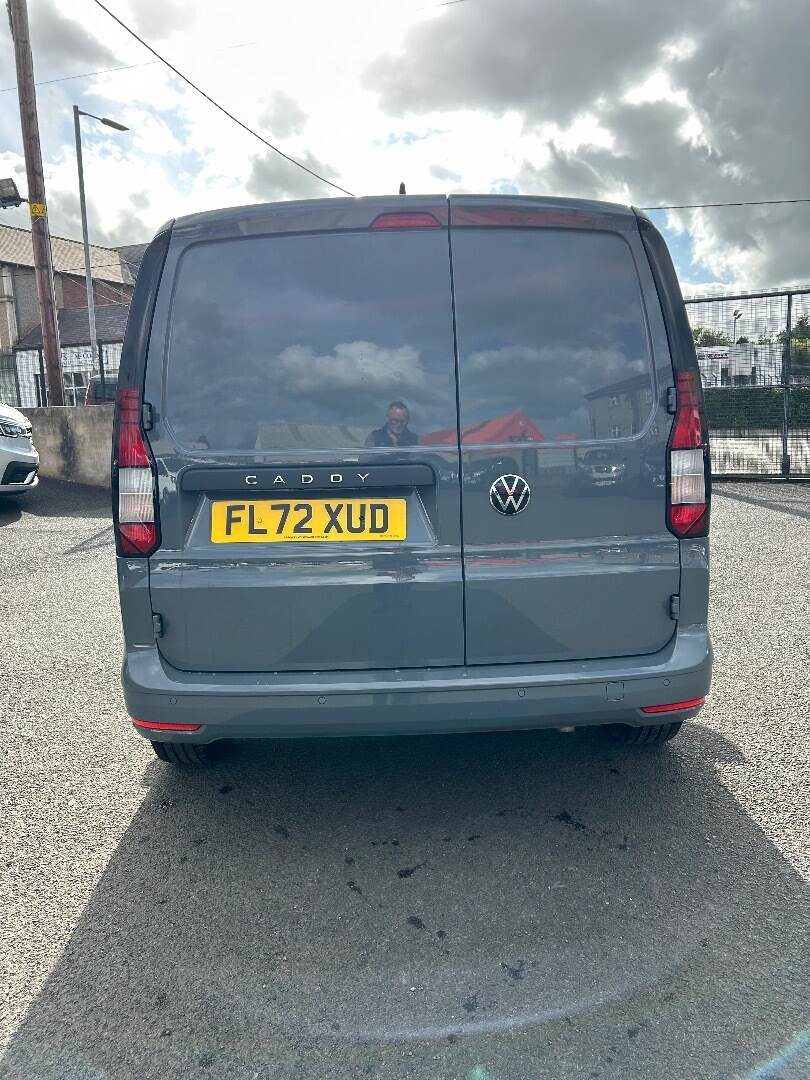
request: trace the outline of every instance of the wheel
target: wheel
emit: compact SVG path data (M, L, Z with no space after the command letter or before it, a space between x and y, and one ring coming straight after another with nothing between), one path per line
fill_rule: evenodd
M647 745L657 745L671 740L676 737L682 726L682 721L658 725L635 726L623 724L616 724L608 725L607 729L612 738L626 745L638 746Z
M176 766L204 768L211 764L211 757L210 747L205 744L201 744L177 742L153 741L151 745L154 752L159 759Z

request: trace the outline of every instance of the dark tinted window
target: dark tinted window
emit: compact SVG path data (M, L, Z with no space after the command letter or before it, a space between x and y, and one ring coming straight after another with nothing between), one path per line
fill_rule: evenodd
M88 395L89 399L101 402L102 401L114 402L116 398L118 371L113 371L106 374L105 379L103 384L100 376L93 376L90 380L88 386Z
M453 233L453 256L460 358L461 420L465 444L540 441L547 438L597 439L624 438L641 431L653 410L652 375L639 283L629 246L616 234L540 229L459 229Z
M403 402L408 411L393 410L398 446L416 445L425 434L456 427L454 369L447 233L435 232L366 233L246 239L192 246L181 258L172 303L168 341L167 418L182 445L227 450L303 448L324 449L391 445L385 424L391 402Z

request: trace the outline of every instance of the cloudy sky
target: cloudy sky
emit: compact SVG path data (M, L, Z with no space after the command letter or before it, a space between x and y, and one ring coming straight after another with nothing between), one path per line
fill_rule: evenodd
M421 0L252 0L229 6L213 0L109 0L109 7L220 102L303 162L357 195L394 192L403 178L410 193L466 191L601 197L644 206L810 196L808 0L460 0L440 5ZM113 117L132 129L123 135L85 120L86 173L93 241L132 244L148 239L164 220L182 213L249 202L327 195L334 192L270 152L184 85L90 0L29 0L37 81L83 76L38 87L38 100L53 233L80 237L70 106ZM720 284L747 288L810 281L810 205L659 213L684 283L693 291ZM16 95L0 92L0 175L14 175L25 191ZM13 53L5 17L0 24L0 90L15 85ZM5 212L3 223L25 223L23 212ZM87 72L128 65L128 69L86 76Z

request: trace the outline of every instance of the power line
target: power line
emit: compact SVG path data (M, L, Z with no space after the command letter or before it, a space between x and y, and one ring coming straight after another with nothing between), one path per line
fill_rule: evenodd
M92 262L91 267L92 271L95 275L95 271L104 267L126 265L132 267L139 267L140 264L132 260L128 260L122 257L118 260L101 263ZM83 266L69 267L54 266L54 272L59 273L84 273L86 268ZM79 243L76 241L69 241L73 243Z
M94 77L105 74L140 68L147 66L154 66L163 61L158 60L142 63L116 66L89 72L63 76L35 82L35 86L44 86L74 80ZM468 0L443 0L443 2L431 4L414 10L417 12L468 2ZM261 40L255 40L223 47L213 51L217 52L261 44ZM0 94L4 93L13 92L17 89L16 85L0 89Z
M97 292L100 298L100 302L96 301L96 307L110 305L129 307L132 299L120 300L111 299L109 294L104 296L103 291L103 284L94 278L94 296ZM60 309L61 310L87 310L87 306L77 308L73 307Z
M152 61L143 63L108 68L90 72L54 78L46 80L36 81L35 86L44 86L77 79L92 77L108 73L122 71L140 67L157 65L160 61ZM0 89L0 93L5 93L17 91L16 85Z
M180 71L125 23L99 0L93 0L97 5L160 61L217 109L243 129L253 136L274 152L320 181L349 196L353 196L353 193L319 174L294 158L284 152L225 108Z
M723 202L703 204L692 204L666 205L641 207L639 208L646 211L653 210L669 210L703 208L712 208L793 204L810 203L810 198L797 198L795 199L782 199L732 202Z
M123 300L115 300L111 299L109 294L105 296L103 293L103 287L102 285L101 298L106 305L126 306L128 307L131 303L131 299ZM95 281L94 291L98 289L101 283Z
M147 66L155 66L161 62L157 60L148 62L111 67L90 72L63 76L35 82L35 86L44 86L78 79L94 77L105 74L140 68ZM217 52L257 45L259 41L250 41L227 46L213 51ZM16 85L5 88L0 88L0 93L13 92L17 89Z
M122 259L119 261L113 261L101 263L91 263L91 269L93 272L104 267L115 266L120 266L121 263L126 263L126 265L137 265L127 260ZM59 273L85 273L85 267L83 266L69 267L54 266L54 272Z

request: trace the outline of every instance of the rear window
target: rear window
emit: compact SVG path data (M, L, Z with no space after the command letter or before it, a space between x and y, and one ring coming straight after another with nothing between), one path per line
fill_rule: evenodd
M468 445L574 439L621 439L640 433L654 409L652 368L638 277L629 245L618 235L565 229L455 229L452 244L459 344L461 422L464 442Z
M90 380L88 386L88 396L91 400L100 401L109 401L113 402L116 400L118 372L114 371L106 374L103 384L100 376L93 376Z
M446 230L431 232L336 234L243 239L194 245L182 256L174 285L167 343L166 418L179 442L186 447L219 450L344 449L390 445L386 424L392 402L397 448L419 445L424 433L456 427L455 388L448 246Z

